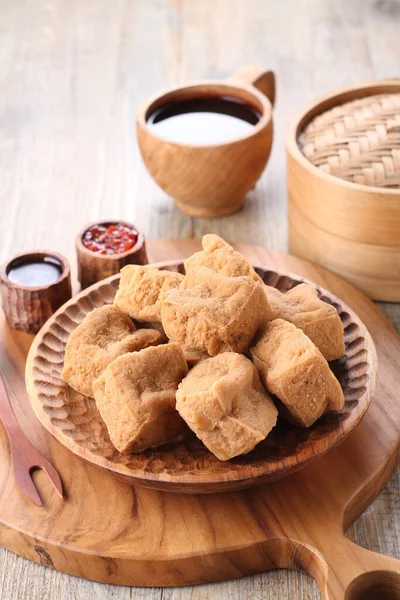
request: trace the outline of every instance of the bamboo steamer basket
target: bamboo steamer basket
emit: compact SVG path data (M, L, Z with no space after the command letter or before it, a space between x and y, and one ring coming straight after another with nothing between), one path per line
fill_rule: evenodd
M400 110L397 106L398 98L387 98L387 94L400 94L400 78L350 87L319 98L301 111L294 119L288 129L286 140L288 191L289 244L293 254L320 264L350 281L373 299L387 301L400 301ZM385 95L377 100L370 97Z

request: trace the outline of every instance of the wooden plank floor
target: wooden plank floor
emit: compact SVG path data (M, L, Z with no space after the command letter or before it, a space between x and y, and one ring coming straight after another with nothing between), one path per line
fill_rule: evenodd
M0 0L0 205L0 260L19 250L35 247L47 247L71 254L75 233L85 222L102 217L123 217L137 224L148 237L191 237L212 231L232 240L261 244L284 252L287 248L284 136L289 119L306 101L337 87L360 81L399 75L400 0L103 0ZM134 134L135 112L142 100L164 87L191 79L226 76L245 63L257 63L275 69L278 79L278 96L275 117L275 143L268 168L241 213L221 220L195 219L184 216L151 180L141 164ZM312 579L296 573L274 572L227 583L183 589L131 589L97 584L63 575L27 561L5 551L0 551L0 600L166 599L170 600L245 599L315 600L321 597ZM360 545L399 558L400 521L399 476L398 472L381 496L347 534ZM383 309L400 330L400 306L382 304Z

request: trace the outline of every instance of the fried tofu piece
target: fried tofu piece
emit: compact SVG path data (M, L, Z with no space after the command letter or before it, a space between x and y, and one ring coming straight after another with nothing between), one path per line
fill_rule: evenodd
M233 249L233 247L217 235L211 234L205 234L202 239L203 250L194 254L186 260L184 264L186 273L193 269L200 267L205 267L223 275L231 277L248 276L257 281L261 281L261 279L250 264L243 255Z
M270 303L273 308L278 305L277 304L277 300L281 298L284 294L281 291L274 287L264 284L264 289L266 293Z
M182 349L184 356L189 368L191 368L203 360L209 358L209 355L206 353L201 351L188 348L184 347L182 347Z
M309 427L324 413L329 410L338 410L344 407L344 396L341 387L321 353L306 335L292 324L281 319L275 319L268 324L262 337L251 350L252 359L259 372L261 379L269 392L276 395L283 404L284 408L283 414L296 424L305 427Z
M115 304L124 312L132 318L139 321L150 322L161 322L161 305L165 292L170 289L178 287L183 279L183 275L176 272L165 270L160 270L152 267L133 265L127 265L121 271L121 277L119 287L115 299Z
M239 354L227 352L201 362L192 369L179 385L176 400L176 406L179 413L197 436L216 457L224 462L236 456L250 452L258 443L264 439L276 424L278 412L270 397L261 384L256 368L247 358Z
M149 348L121 356L110 363L104 373L93 384L96 404L108 430L111 441L119 452L138 452L147 448L156 447L165 443L182 439L188 430L183 420L175 409L177 386L187 373L187 365L181 350L176 344L167 344Z
M125 353L140 350L145 347L160 344L162 337L158 331L149 329L145 330L137 330L131 319L114 305L106 305L89 312L82 321L71 334L67 340L62 375L63 380L80 393L89 397L93 397L92 382L104 371L108 364L118 356Z
M273 309L275 318L280 318L293 324L304 332L317 347L327 361L338 359L345 354L344 331L340 318L335 307L320 299L314 286L306 283L296 286L284 294L269 286L265 286L267 297Z
M160 333L161 339L161 343L163 344L168 343L168 339L162 326L161 321L160 322L156 322L136 321L135 324L138 328L143 329L152 329L156 330Z
M213 356L225 351L246 352L253 338L271 317L272 313L261 283L255 281L249 277L227 277L206 268L191 269L184 279L179 289L172 289L165 294L161 309L162 323L168 338L184 347L199 350Z

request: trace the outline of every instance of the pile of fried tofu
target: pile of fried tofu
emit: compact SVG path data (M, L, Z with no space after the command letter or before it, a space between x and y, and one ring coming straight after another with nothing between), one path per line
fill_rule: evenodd
M63 379L78 392L94 399L116 449L121 452L138 452L183 439L191 430L218 459L224 461L249 452L271 432L280 417L289 420L294 426L309 427L326 412L344 408L343 392L328 363L343 356L345 351L343 326L335 307L321 300L312 284L300 284L285 293L264 284L249 262L218 236L209 234L202 239L203 249L184 261L185 274L143 266L129 265L122 269L119 287L113 304L94 309L71 334L66 345Z

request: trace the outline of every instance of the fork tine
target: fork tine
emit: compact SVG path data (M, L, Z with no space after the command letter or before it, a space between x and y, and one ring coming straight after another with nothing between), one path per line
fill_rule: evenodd
M42 469L47 475L49 479L53 485L58 495L62 500L63 496L63 491L62 482L58 472L52 464L43 457L42 456L41 464L37 467Z
M29 497L29 499L37 505L42 507L42 501L33 482L29 473L15 472L15 476L16 482L19 487L24 494Z

